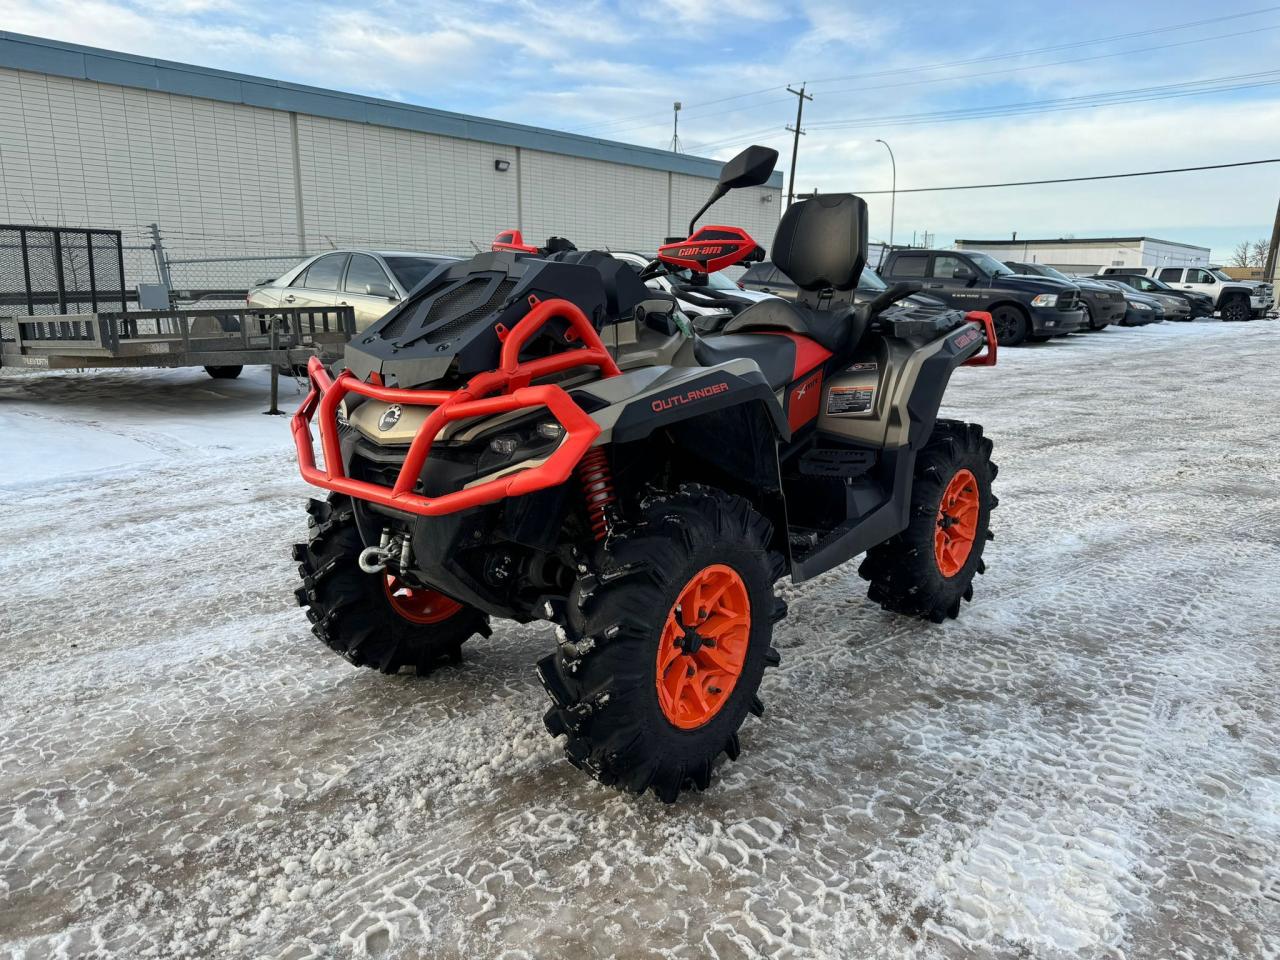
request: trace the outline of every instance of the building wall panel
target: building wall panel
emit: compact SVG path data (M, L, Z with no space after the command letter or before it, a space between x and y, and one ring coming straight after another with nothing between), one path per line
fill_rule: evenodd
M500 230L518 226L532 243L564 235L581 247L653 251L668 235L683 235L684 223L710 192L715 181L691 174L434 133L274 109L32 71L0 68L0 221L119 228L134 245L149 242L145 225L158 222L170 258L302 253L355 245L468 254L487 247ZM723 200L703 222L739 223L767 247L779 216L779 188L739 190ZM178 284L195 285L189 271ZM509 170L496 170L496 161L507 161Z

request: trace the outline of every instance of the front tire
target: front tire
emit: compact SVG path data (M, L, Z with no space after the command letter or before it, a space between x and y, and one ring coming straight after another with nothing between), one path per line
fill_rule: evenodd
M243 369L243 365L215 365L203 367L205 371L212 379L234 379L239 377Z
M1253 317L1248 297L1234 296L1222 307L1222 321L1227 322L1235 321L1240 322L1248 321Z
M989 529L990 513L999 502L990 489L999 469L990 459L993 445L978 425L940 419L916 460L909 524L905 530L869 550L858 572L869 583L868 596L887 610L939 623L958 616L962 601L972 600L974 575L986 571L982 556L986 541L994 538Z
M304 584L294 592L299 605L305 607L315 635L355 666L372 668L391 675L410 665L422 676L442 662L459 662L462 643L475 634L490 635L488 618L480 611L433 591L415 591L404 586L388 575L364 573L356 561L365 546L357 527L349 498L333 494L326 500L309 500L309 541L292 548Z
M1106 321L1098 322L1095 317L1089 303L1084 303L1084 310L1087 329L1098 331L1105 329L1110 324Z
M1030 322L1028 317L1020 308L1009 305L1001 305L992 310L992 319L999 346L1017 346L1022 344L1027 338L1030 331Z
M736 760L740 750L738 731L748 713L764 713L757 692L765 667L779 662L771 643L773 624L786 610L771 588L784 569L783 556L769 548L772 526L744 499L707 487L687 484L674 494L650 497L642 506L639 522L598 547L589 570L574 587L565 610L558 612L560 642L556 652L539 662L539 674L554 704L544 719L552 736L566 735L566 758L602 783L641 794L651 788L663 802L674 802L683 788L706 789L721 752Z

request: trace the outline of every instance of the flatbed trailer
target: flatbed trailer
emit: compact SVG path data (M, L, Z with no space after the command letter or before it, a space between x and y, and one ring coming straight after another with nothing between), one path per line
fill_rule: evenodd
M345 345L355 332L354 310L349 306L191 309L0 317L0 366L56 370L100 368L196 367L215 368L267 365L273 370L271 412L276 412L279 370L304 369L310 357L317 356L327 364L341 357Z

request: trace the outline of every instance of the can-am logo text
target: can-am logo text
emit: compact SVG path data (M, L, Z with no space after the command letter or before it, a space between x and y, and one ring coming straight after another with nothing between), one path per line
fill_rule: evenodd
M728 391L729 387L728 382L721 382L707 387L691 390L684 394L672 396L667 398L657 399L651 402L651 407L654 412L662 412L669 409Z

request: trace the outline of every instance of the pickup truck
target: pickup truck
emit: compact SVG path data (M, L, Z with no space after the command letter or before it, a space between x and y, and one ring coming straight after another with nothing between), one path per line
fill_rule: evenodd
M1052 267L1044 264L1013 261L1004 261L1005 265L1020 275L1048 277L1071 283L1079 290L1085 315L1085 325L1088 329L1101 330L1113 322L1120 323L1125 318L1127 305L1122 293L1110 285L1093 280L1077 277L1069 277Z
M883 279L891 284L902 281L917 281L923 284L923 292L957 309L991 312L999 346L1014 346L1029 340L1042 340L1083 329L1087 325L1078 287L1070 282L1048 277L1020 275L984 252L909 249L891 252L881 272Z
M1106 276L1121 274L1148 276L1168 284L1175 289L1203 293L1213 298L1216 309L1224 321L1245 321L1266 316L1274 305L1274 291L1270 284L1263 282L1235 280L1222 271L1212 268L1177 266L1179 267L1134 266L1105 268L1100 272Z

